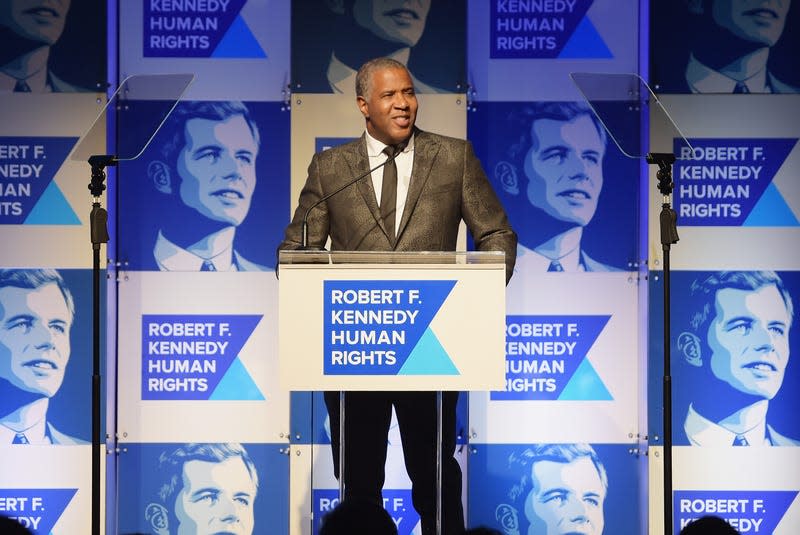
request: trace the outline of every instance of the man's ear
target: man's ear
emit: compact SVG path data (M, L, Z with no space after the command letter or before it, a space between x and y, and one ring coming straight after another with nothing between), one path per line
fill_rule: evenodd
M495 510L495 517L498 522L503 528L504 533L508 535L521 535L517 509L510 504L500 503Z
M366 99L361 96L357 96L357 103L358 107L365 119L369 120L369 114L368 105Z
M519 185L519 179L516 166L504 160L497 163L494 168L494 177L501 186L504 192L510 195L518 196L520 192Z
M172 194L173 192L172 178L170 168L167 164L159 160L154 160L149 163L147 169L148 176L152 181L157 191L167 194Z
M344 0L325 0L325 3L330 10L335 14L340 15L344 15L345 13L344 4Z
M704 4L705 0L687 0L687 9L690 14L699 15L704 15Z
M145 518L153 532L157 535L169 535L168 515L168 511L163 505L150 502L145 509Z
M696 334L685 331L679 335L677 340L678 350L682 355L687 364L696 367L702 367L703 363L702 350L702 345L699 338Z

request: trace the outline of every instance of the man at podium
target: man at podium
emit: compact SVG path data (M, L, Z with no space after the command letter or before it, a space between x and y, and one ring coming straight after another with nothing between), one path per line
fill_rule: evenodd
M299 203L279 249L322 248L330 237L332 251L455 251L460 221L465 221L478 251L501 251L505 252L507 281L514 269L517 237L469 142L421 131L414 126L418 107L412 78L404 65L388 57L367 61L356 75L356 101L366 123L366 132L357 140L313 155ZM361 498L381 504L388 431L393 406L399 423L406 468L412 483L412 502L420 516L423 535L436 534L436 394L432 392L348 392L345 397L345 498ZM454 457L457 392L443 393L442 534L460 534L464 529L461 495L461 471ZM339 427L339 392L324 393L332 430ZM359 176L365 177L327 199L307 215L307 243L303 243L303 218L312 205ZM335 475L339 477L339 435L333 432L332 444Z

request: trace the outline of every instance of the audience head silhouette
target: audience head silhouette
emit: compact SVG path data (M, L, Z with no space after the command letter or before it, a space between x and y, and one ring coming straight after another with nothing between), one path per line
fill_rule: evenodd
M716 516L704 516L689 523L680 531L680 535L739 535L739 532L723 519Z
M396 526L390 514L380 505L366 500L348 499L343 501L323 517L319 535L349 535L361 533L373 535L398 535Z
M32 532L22 525L16 521L1 515L0 516L0 533L7 535L32 535Z

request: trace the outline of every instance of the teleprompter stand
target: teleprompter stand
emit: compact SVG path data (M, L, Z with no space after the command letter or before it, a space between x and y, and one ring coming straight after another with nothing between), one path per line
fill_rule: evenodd
M166 118L176 105L195 76L188 74L168 74L164 75L137 75L125 79L111 96L106 105L71 154L70 159L89 162L91 170L91 179L88 187L92 198L92 206L90 214L90 237L93 257L92 308L92 464L91 535L101 535L101 469L102 447L106 442L102 436L101 317L101 245L109 243L108 212L102 207L101 199L106 187L106 169L123 161L136 159L142 154ZM138 128L121 132L115 139L107 135L123 114L136 114ZM147 103L148 114L142 114L137 104ZM117 149L117 155L106 154L111 146Z
M646 157L647 164L658 165L657 178L658 182L657 187L662 196L662 208L659 216L660 234L663 258L663 333L663 346L664 354L662 386L663 390L663 403L664 481L664 504L665 534L672 534L672 403L671 364L671 307L671 279L670 256L671 246L679 241L676 222L677 215L671 204L671 197L673 190L672 165L675 161L675 155L671 153L648 153Z
M676 160L675 154L692 154L691 146L645 81L636 74L596 73L570 73L571 78L622 153L631 158L644 159L648 164L658 166L656 177L658 181L657 187L662 196L662 207L659 217L661 243L663 252L664 300L663 343L664 354L663 379L663 433L664 449L663 499L664 535L671 535L673 531L672 504L672 414L670 306L670 247L679 240L676 225L677 215L670 205L673 188L672 165ZM667 137L673 141L672 152L649 152L650 134L648 128L651 122L670 128ZM630 187L638 187L638 182L631 181Z

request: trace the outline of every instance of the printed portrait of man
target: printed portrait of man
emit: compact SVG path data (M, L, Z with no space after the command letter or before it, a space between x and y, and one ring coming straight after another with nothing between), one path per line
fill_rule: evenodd
M799 446L800 441L781 435L770 423L769 406L783 385L790 354L789 334L793 320L793 301L780 276L773 271L722 271L695 281L691 286L692 308L688 328L677 337L678 352L684 363L686 377L680 389L691 394L688 410L683 416L683 425L676 430L676 444L685 441L696 446Z
M463 37L459 47L458 36L443 36L441 31L458 32L443 25L430 29L431 8L438 7L441 15L446 15L451 24L465 16L463 4L445 0L303 0L293 3L296 24L293 28L292 67L297 92L354 94L356 71L366 61L375 57L390 57L409 67L416 92L422 93L456 92L457 81L463 79L464 45ZM425 35L439 32L438 47L450 51L447 63L436 62L432 55L442 52L420 44ZM437 35L428 35L429 40Z
M603 164L608 141L605 129L587 104L580 102L539 102L525 107L515 119L528 125L519 140L508 150L510 156L522 162L500 161L495 165L495 181L506 195L517 198L518 219L524 217L525 224L514 222L520 236L515 273L521 273L513 279L524 280L524 273L561 272L617 271L621 269L592 258L583 245L584 229L591 224L597 210L604 184Z
M0 444L86 444L86 442L61 432L47 419L50 401L62 386L71 353L70 333L75 315L75 306L72 294L60 273L51 269L2 269L0 273Z
M4 0L0 5L0 92L32 92L37 93L91 91L66 81L57 75L59 63L53 60L52 48L58 43L64 33L66 21L72 4L71 0ZM100 28L96 33L105 38L104 28ZM85 63L92 64L96 58L92 57ZM83 61L92 55L84 53ZM87 35L89 41L93 41L94 36ZM88 15L82 9L80 15ZM102 23L99 16L96 23Z
M269 268L247 260L236 248L236 232L250 211L257 180L256 161L260 147L259 129L246 105L237 101L209 102L180 102L169 116L158 135L159 151L147 164L147 174L157 194L159 227L151 258L143 268L165 271L263 271Z
M213 535L217 534L252 535L254 528L254 505L259 485L259 477L254 463L245 449L238 443L214 443L196 444L192 443L178 446L161 454L157 468L158 486L155 498L145 507L145 518L153 535Z
M676 26L666 17L655 17L656 24L664 24L663 28L654 30L664 37L656 57L672 53L680 53L680 45L672 45L676 32L686 29L688 51L683 64L674 66L675 73L671 76L664 76L663 88L672 91L699 93L797 93L800 89L779 78L773 70L775 62L774 51L782 45L781 55L794 55L792 48L796 43L796 38L790 34L789 28L791 0L685 0L681 3L676 2L672 9L683 8ZM667 58L659 57L654 66L656 72L663 72L674 67L662 67L670 62ZM787 38L795 44L783 43ZM787 65L780 65L785 73Z
M582 443L570 444L537 444L518 454L512 454L508 464L521 470L520 480L507 492L508 503L499 503L495 512L497 522L505 535L601 535L605 526L604 505L608 490L608 477L605 467L591 445Z

